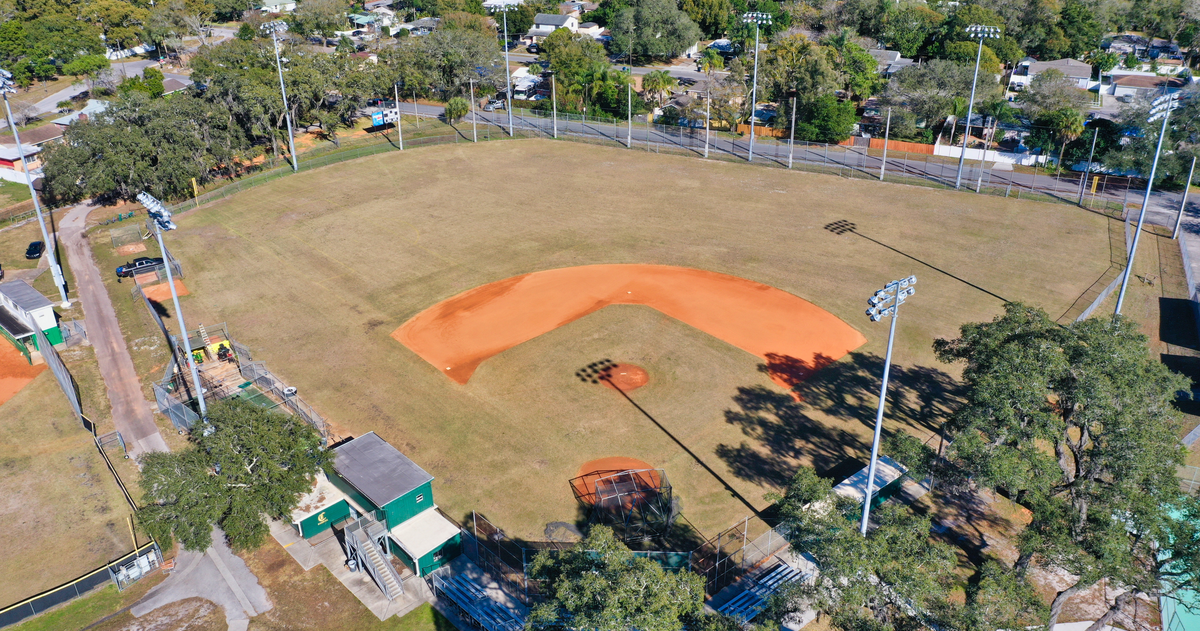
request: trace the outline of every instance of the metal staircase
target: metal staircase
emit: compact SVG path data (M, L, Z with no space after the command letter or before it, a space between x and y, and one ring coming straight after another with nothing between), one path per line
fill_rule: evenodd
M392 600L403 594L402 581L396 571L380 548L380 544L386 546L387 529L382 524L366 514L345 528L345 541L348 559L353 561L357 568L366 570L381 589L388 600Z

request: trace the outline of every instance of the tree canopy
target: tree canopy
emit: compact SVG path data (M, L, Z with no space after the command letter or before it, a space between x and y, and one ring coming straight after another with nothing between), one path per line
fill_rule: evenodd
M286 519L298 503L300 495L311 490L315 475L329 459L318 434L298 417L264 409L239 399L216 402L209 406L209 419L195 426L186 448L177 452L156 452L143 455L141 484L147 505L140 511L144 528L165 546L176 537L188 550L204 550L209 546L212 526L221 527L233 548L243 550L260 547L269 531L263 517Z
M530 578L541 581L545 588L546 601L532 608L528 622L532 629L587 629L593 631L680 631L685 619L701 613L704 597L704 578L689 571L670 572L648 558L635 556L632 551L616 538L610 528L597 525L592 528L584 539L568 550L544 550L536 555L527 570Z
M699 41L702 35L700 29L685 12L681 11L673 0L633 0L632 4L619 11L609 26L612 34L611 50L618 54L629 51L631 46L635 57L664 59L681 54Z
M934 343L939 360L964 362L965 401L952 418L947 431L952 438L949 457L979 484L1004 491L1031 510L1034 518L1020 538L1016 570L1023 572L1034 563L1060 568L1079 578L1059 591L1047 619L1052 625L1068 599L1101 579L1154 594L1156 546L1168 544L1163 537L1148 539L1152 531L1179 527L1171 508L1195 503L1182 498L1175 467L1184 461L1184 449L1178 440L1181 416L1173 405L1175 393L1190 387L1190 383L1147 354L1146 339L1130 319L1097 318L1060 327L1041 310L1018 304L1007 304L1004 314L989 322L963 325L959 338ZM1195 556L1188 562L1197 571Z

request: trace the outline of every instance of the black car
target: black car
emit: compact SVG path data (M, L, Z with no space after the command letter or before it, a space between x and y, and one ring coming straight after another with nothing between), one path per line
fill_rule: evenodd
M25 259L39 259L43 254L45 250L45 244L41 241L35 241L30 243L25 253Z
M527 52L531 54L540 54L540 47L536 44L531 44L527 46Z
M118 278L123 278L132 277L139 273L151 270L159 266L163 265L163 258L158 258L140 257L131 262L116 268L116 274Z

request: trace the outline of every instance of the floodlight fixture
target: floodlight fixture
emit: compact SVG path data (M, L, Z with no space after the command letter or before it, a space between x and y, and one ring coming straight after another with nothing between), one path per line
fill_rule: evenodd
M207 420L207 409L197 367L192 355L192 351L172 272L172 259L165 247L162 236L162 232L176 229L175 225L171 220L172 213L157 198L144 191L137 195L138 201L143 204L151 218L153 229L163 257L163 262L184 347L186 361L189 366L200 414L201 420Z
M995 39L1000 37L1001 29L995 26L972 24L965 29L967 33L968 37L974 38L991 39Z
M870 463L869 465L859 532L865 536L869 519L874 480L877 464L890 370L893 346L899 307L907 297L913 295L916 282L915 274L908 277L892 281L874 293L867 301L871 306L866 312L871 322L877 322L886 317L891 317L889 334L874 432ZM884 306L890 302L894 302L889 306Z
M20 138L19 131L13 119L9 102L9 95L17 92L13 83L11 72L0 68L0 95L3 99L5 108L7 122L13 134L17 152L31 197L41 233L46 250L43 255L49 262L53 280L59 291L61 301L60 306L65 309L71 306L67 294L64 275L59 264L54 242L50 240L43 215L39 196L33 184L33 177Z

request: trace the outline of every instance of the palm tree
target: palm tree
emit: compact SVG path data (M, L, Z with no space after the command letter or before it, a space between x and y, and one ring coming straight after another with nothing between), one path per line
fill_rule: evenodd
M717 50L710 48L706 48L698 61L698 68L707 75L710 81L715 71L723 69L725 66L724 59Z
M671 76L667 70L657 70L649 73L643 77L642 82L643 91L649 96L653 96L661 108L666 99L671 93L671 89L678 84L678 80Z
M1053 132L1061 141L1061 145L1055 178L1061 173L1061 166L1065 151L1066 144L1078 138L1084 132L1084 123L1083 116L1076 110L1069 108L1063 108L1049 113L1044 119Z
M994 135L998 124L1012 122L1016 120L1013 110L1007 101L1003 99L997 99L992 101L986 102L979 106L979 111L985 118L989 117L993 119L991 134L984 134L985 143L984 148L985 154L989 148L991 140L994 140Z

